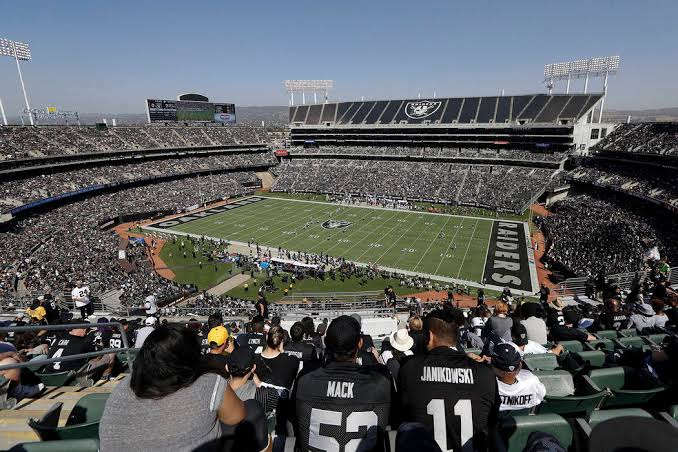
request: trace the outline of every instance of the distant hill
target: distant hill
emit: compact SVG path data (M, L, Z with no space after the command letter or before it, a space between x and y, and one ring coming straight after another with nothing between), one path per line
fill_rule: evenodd
M630 114L632 122L647 121L678 121L678 107L670 107L668 108L637 110L609 110L604 112L604 120L615 122L625 122Z
M288 106L276 106L244 107L236 106L237 122L241 124L261 126L262 120L267 127L281 127L287 124L288 120ZM103 121L105 117L110 124L112 118L115 118L118 125L142 125L147 123L147 117L145 113L80 113L80 118L81 124L92 124ZM21 119L17 117L8 116L8 122L11 124L21 124ZM41 120L39 124L63 124L63 121L53 121Z

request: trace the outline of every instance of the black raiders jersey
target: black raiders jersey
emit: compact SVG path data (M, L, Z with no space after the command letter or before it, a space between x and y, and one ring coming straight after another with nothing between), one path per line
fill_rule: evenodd
M71 335L67 333L58 337L57 339L49 349L49 353L48 358L55 358L90 352L95 351L93 339L95 335L87 335L83 337ZM51 363L46 365L47 372L60 372L76 370L83 366L88 361L84 359Z
M109 330L103 332L101 336L103 345L106 348L118 348L116 349L124 348L124 343L122 337L122 333L117 330ZM128 344L130 347L134 347L134 341L132 341L129 335L125 334L127 338Z
M253 349L255 353L260 354L266 346L266 336L262 333L245 333L238 336L236 340L239 346L248 346Z
M294 342L284 345L284 353L296 357L302 361L308 362L318 360L318 355L315 348L311 343L300 342Z
M549 328L552 328L558 325L565 325L562 309L557 309L550 305L545 309L546 317L546 323Z
M362 366L352 363L331 362L325 366L304 374L299 379L293 395L296 412L295 427L298 433L297 443L302 451L362 451L383 450L383 437L385 428L389 422L392 384L385 368Z
M448 347L437 347L425 355L415 356L403 363L400 369L398 379L399 405L397 411L404 422L419 422L430 429L439 447L444 451L485 451L491 448L492 431L496 425L500 402L495 375L490 365L476 362L466 356L463 351Z

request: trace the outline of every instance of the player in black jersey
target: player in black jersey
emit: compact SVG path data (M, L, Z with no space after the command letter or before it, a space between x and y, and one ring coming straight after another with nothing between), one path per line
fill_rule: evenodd
M459 330L454 315L450 310L441 309L433 311L425 318L424 325L428 352L424 355L416 355L401 366L398 379L399 405L397 412L402 416L402 421L420 423L427 427L442 451L484 451L492 448L490 443L497 420L500 403L494 372L489 365L471 360L457 345Z
M356 320L348 316L341 316L332 321L327 331L325 343L328 354L328 363L322 367L308 372L302 371L292 396L296 411L294 422L299 448L304 451L362 451L383 450L384 443L383 432L389 420L392 386L387 370L382 366L360 366L355 363L360 345L360 326Z

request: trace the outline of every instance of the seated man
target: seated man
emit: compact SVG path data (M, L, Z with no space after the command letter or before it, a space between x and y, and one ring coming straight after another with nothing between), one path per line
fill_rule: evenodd
M515 323L511 330L512 343L521 356L528 354L535 354L552 353L558 355L563 352L563 347L559 345L554 346L550 350L538 343L527 338L528 334L525 326L519 323Z
M427 339L427 354L416 355L401 366L398 379L399 406L393 415L399 415L405 429L412 425L424 425L442 450L471 450L486 451L491 449L500 404L495 376L490 366L476 361L470 357L458 346L459 326L456 322L455 314L448 309L438 309L428 314L424 321L424 329Z
M95 351L94 335L87 335L87 328L77 328L68 331L58 337L49 349L48 358L55 358L91 352ZM81 359L59 362L55 362L45 365L45 371L51 373L63 372L80 369L87 361L86 357ZM77 324L81 321L73 321Z
M540 404L546 393L544 385L530 371L522 369L521 357L519 352L510 344L499 344L494 349L491 358L491 362L497 378L499 395L501 400L500 411L528 409Z
M328 328L325 343L329 362L323 367L304 373L299 377L292 396L292 401L296 409L294 424L297 435L297 443L302 451L313 448L320 450L383 450L383 437L385 428L389 421L392 385L388 373L383 366L360 366L356 362L361 344L360 325L356 319L348 316L340 316L331 322Z
M575 308L570 307L562 311L564 325L555 325L552 327L550 332L551 340L557 342L572 340L576 340L582 342L584 342L596 340L596 337L586 332L577 329L579 322L579 315Z

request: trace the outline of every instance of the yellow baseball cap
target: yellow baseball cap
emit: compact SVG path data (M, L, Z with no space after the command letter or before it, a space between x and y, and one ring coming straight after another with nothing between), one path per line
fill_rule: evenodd
M223 345L227 340L229 336L228 330L223 326L218 326L211 329L208 334L207 339L208 344L212 347L213 342L217 347Z

